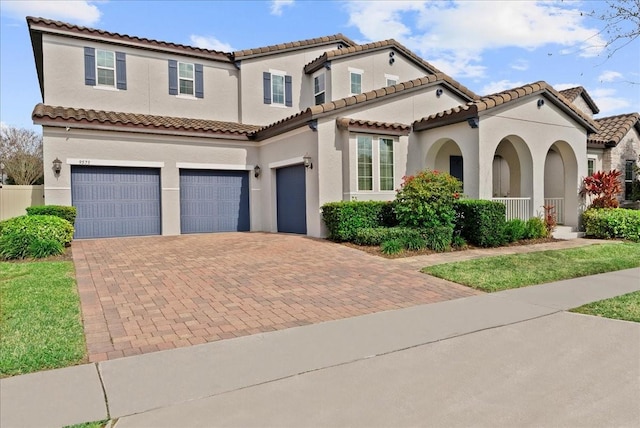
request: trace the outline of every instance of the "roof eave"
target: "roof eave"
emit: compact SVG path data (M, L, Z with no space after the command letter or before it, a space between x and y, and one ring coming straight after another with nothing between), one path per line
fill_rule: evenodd
M44 86L43 63L42 33L38 31L34 31L29 24L29 30L32 47L37 74L41 95L43 102L44 100Z

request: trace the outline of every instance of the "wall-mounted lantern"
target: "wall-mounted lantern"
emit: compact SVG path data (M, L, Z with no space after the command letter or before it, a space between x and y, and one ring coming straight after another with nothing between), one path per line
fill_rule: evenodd
M62 161L60 161L56 156L56 158L53 162L53 168L55 175L59 175L61 171L62 165Z
M261 169L259 165L256 165L253 170L254 172L254 177L257 178L259 177L261 173Z
M305 167L305 168L312 169L313 169L313 165L311 159L311 158L308 154L303 157L303 163Z

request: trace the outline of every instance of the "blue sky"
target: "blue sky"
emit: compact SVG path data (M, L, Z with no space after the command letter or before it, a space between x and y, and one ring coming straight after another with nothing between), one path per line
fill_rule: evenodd
M585 87L600 108L600 117L640 110L640 38L609 57L600 33L604 23L587 15L594 9L597 13L608 5L603 1L329 1L122 1L118 0L104 1L14 1L0 0L0 120L3 124L38 129L31 121L32 108L41 100L25 16L32 15L137 36L227 51L237 50L333 34L340 32L359 43L394 38L477 93L484 95L539 80L545 80L557 89L581 85Z

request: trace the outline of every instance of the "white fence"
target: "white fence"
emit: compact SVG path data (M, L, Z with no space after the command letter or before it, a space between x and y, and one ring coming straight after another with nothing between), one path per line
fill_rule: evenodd
M550 205L555 207L555 212L556 220L558 224L564 224L564 217L565 213L564 206L564 198L545 198L544 201L545 207Z
M28 186L26 185L0 185L0 220L22 215L26 214L25 208L37 205L44 205L44 185L38 185Z
M492 198L492 200L505 204L506 208L506 220L508 221L517 218L525 221L529 219L531 211L530 210L531 198Z

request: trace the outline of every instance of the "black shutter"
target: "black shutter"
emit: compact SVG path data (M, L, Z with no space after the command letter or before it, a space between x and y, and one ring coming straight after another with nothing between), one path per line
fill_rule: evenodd
M169 95L178 95L178 77L177 60L169 60L168 63L169 90Z
M263 72L263 83L264 103L267 104L271 104L271 74L267 72Z
M285 105L288 107L292 107L292 77L287 75L285 77Z
M204 98L203 79L203 65L201 64L196 64L194 65L195 73L195 96L198 98Z
M95 49L90 47L85 47L84 50L85 77L85 85L96 86L96 78L95 55Z
M122 52L115 52L116 62L116 79L117 89L125 90L127 89L126 74L126 54Z

